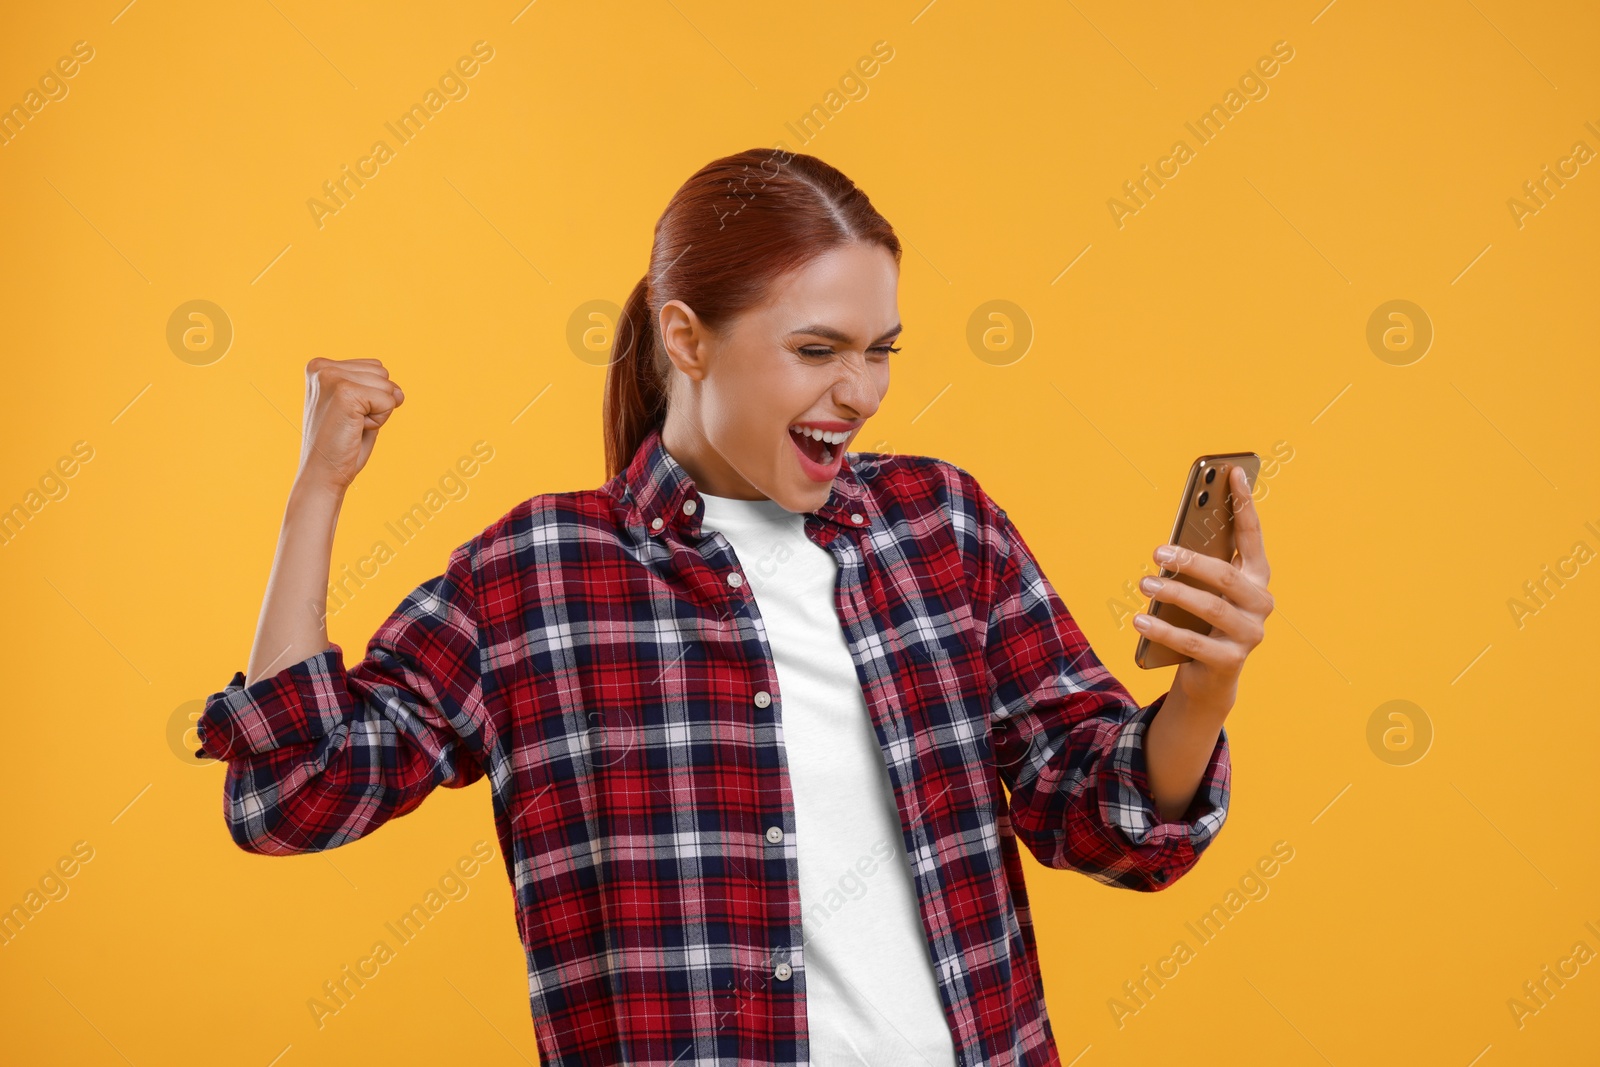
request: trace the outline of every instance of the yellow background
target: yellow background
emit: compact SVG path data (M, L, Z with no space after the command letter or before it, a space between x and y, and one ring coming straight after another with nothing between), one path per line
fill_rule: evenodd
M353 5L283 0L235 5L115 1L14 10L0 39L0 103L18 102L79 39L95 54L0 154L7 254L0 258L0 344L6 360L3 508L23 503L79 440L94 454L0 551L9 610L2 906L20 903L80 841L93 855L0 952L7 1063L535 1063L524 966L485 783L433 795L418 812L331 854L267 859L236 850L221 820L222 765L186 761L171 732L246 661L298 447L306 360L378 356L408 395L343 509L334 568L358 559L480 439L495 456L333 620L330 636L351 650L459 544L528 496L600 484L602 368L568 342L569 317L588 301L621 301L645 269L653 223L678 184L712 157L776 143L822 156L859 182L902 236L904 343L888 398L859 447L936 455L971 469L1018 523L1101 656L1143 702L1163 692L1172 674L1133 666L1134 630L1114 609L1167 534L1188 463L1202 451L1289 449L1260 500L1277 605L1228 721L1236 774L1227 826L1193 872L1159 895L1118 890L1026 860L1051 1014L1064 1063L1594 1063L1600 1028L1600 961L1592 960L1520 1028L1507 1003L1581 942L1600 953L1594 671L1600 567L1590 561L1519 627L1507 603L1582 543L1599 551L1595 265L1600 163L1591 161L1520 227L1507 202L1600 126L1596 11L1583 3L1024 4L747 5L705 2ZM320 1030L306 1005L481 839L497 849L489 866ZM495 58L337 214L316 226L306 205L480 39ZM1160 958L1280 840L1294 858L1121 1027L1107 1004ZM235 330L224 358L192 366L167 347L167 319L190 299L214 301ZM1436 333L1424 358L1397 367L1367 346L1368 318L1396 298L1420 306ZM1388 700L1413 701L1434 735L1422 759L1390 763L1368 741L1368 720ZM1209 145L1185 130L1280 40L1295 53ZM1182 138L1195 156L1120 229L1106 203ZM894 56L806 141L790 130L881 39ZM972 316L995 299L1016 305L1028 351L970 347Z

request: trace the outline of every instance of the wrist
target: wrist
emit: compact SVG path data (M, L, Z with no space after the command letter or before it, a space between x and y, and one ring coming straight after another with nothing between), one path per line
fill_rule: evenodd
M1228 694L1219 694L1213 690L1195 691L1178 678L1167 693L1159 713L1183 720L1196 727L1215 728L1221 726L1233 706L1232 686Z
M349 487L302 470L295 478L291 486L288 499L289 509L295 511L324 511L330 507L336 512L341 504Z

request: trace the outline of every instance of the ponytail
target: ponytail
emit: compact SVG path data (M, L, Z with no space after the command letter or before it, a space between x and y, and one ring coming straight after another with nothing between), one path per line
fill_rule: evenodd
M659 355L649 301L649 277L647 273L634 287L616 324L604 395L604 419L607 481L626 467L651 430L663 425L666 411L665 375L658 363Z

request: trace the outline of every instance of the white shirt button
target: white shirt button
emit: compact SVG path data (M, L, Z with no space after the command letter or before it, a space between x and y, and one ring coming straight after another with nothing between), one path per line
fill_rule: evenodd
M727 580L730 585L737 588L743 584L744 579L740 573L735 571L730 573Z
M768 691L763 690L757 692L754 697L754 702L758 707L765 708L769 706L771 702L771 697Z
M776 844L782 841L784 836L784 832L780 826L773 826L768 828L765 834L766 840L771 843Z
M864 516L860 512L856 513L851 513L851 521L856 524L860 524L864 522Z
M651 525L652 529L659 530L664 526L664 519L658 516L652 520Z
M786 962L781 962L774 968L774 975L778 980L787 981L792 975L792 967Z
M697 502L693 499L688 499L683 505L682 510L687 514L694 514L697 508Z

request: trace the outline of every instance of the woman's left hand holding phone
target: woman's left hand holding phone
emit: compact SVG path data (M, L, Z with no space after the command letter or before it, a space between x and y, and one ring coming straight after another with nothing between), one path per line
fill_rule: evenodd
M1177 696L1194 712L1208 712L1220 721L1236 701L1238 679L1247 656L1264 639L1264 621L1274 608L1274 599L1267 588L1270 575L1260 521L1243 467L1235 466L1229 472L1233 503L1233 521L1237 560L1229 562L1172 545L1158 546L1153 557L1171 572L1185 574L1205 588L1152 577L1143 578L1139 588L1154 600L1171 602L1213 625L1210 635L1202 635L1141 613L1132 622L1152 642L1160 643L1193 658L1178 667L1167 703ZM1162 558L1170 550L1172 559Z

